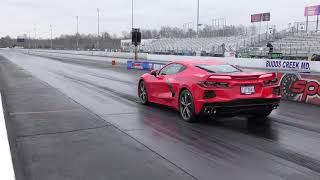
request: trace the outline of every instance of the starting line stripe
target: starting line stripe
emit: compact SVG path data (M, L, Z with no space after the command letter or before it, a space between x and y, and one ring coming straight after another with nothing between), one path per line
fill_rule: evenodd
M15 180L15 176L13 168L11 153L8 138L7 131L5 123L3 107L2 108L2 104L1 93L0 95L0 179L7 180Z

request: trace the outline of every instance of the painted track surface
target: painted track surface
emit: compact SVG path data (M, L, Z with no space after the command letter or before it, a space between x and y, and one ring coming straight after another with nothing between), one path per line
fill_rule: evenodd
M88 109L88 110L127 134L181 169L197 179L301 179L320 179L320 122L318 117L320 113L319 107L305 104L283 101L279 109L270 116L270 123L263 126L249 123L245 119L240 117L220 119L216 121L204 121L194 124L189 124L181 121L176 112L170 109L153 105L149 107L140 105L136 95L136 85L138 78L143 72L139 71L129 71L122 67L113 67L106 65L88 63L70 58L48 58L31 56L9 51L0 51L0 54L72 99Z

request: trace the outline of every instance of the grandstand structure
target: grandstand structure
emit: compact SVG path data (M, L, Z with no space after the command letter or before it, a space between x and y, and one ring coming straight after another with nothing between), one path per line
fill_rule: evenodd
M309 31L306 30L302 23L294 23L293 26L288 29L278 32L275 31L275 27L270 31L265 32L261 34L251 35L227 36L222 36L202 38L192 37L194 38L162 38L158 39L142 40L141 46L139 48L140 52L156 54L192 55L191 56L199 55L204 56L227 56L228 53L239 55L239 57L246 57L265 58L269 57L269 49L266 45L270 42L273 46L273 52L279 54L286 59L307 59L315 55L320 55L320 32L312 26L310 26ZM129 51L134 51L129 40L122 42L122 50Z
M258 35L254 36L240 36L224 37L202 38L174 38L154 39L140 47L141 51L149 53L164 53L186 55L195 55L194 52L205 52L211 55L223 54L225 52L236 52L234 53L243 52L248 53L252 57L268 57L269 50L266 46L267 42L271 42L274 48L274 52L281 53L285 58L292 59L307 59L315 54L320 54L320 32L300 32L298 33L282 32L275 35L266 36L264 33L258 39ZM223 51L222 43L226 47Z
M256 36L239 36L221 37L199 38L163 38L159 39L141 40L143 42L139 48L141 52L161 54L170 54L189 55L193 55L197 52L204 52L207 54L222 54L225 52L234 52L245 49L251 46L255 46L257 43L266 41L266 39L270 39L271 36L266 37L264 35L260 37ZM133 45L129 44L130 40L121 40L122 50L127 51L131 50Z
M286 33L282 38L276 39L272 42L272 44L274 48L274 52L278 52L289 58L300 59L305 59L313 55L314 54L319 54L320 52L320 33L318 32L301 32L297 33ZM263 56L267 54L269 49L264 46L259 47L261 48L251 48L250 53L253 56L259 56L259 55Z
M145 52L163 52L174 51L180 53L185 52L196 51L217 52L218 52L222 51L221 47L223 43L224 45L225 43L225 48L229 51L235 51L239 43L239 46L242 42L247 41L247 37L244 37L238 36L236 37L226 37L204 38L167 38L156 40L142 48Z

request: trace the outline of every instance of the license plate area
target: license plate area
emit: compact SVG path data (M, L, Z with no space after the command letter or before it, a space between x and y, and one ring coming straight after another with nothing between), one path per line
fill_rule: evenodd
M255 92L255 86L241 86L241 94L244 95L250 95L255 94L256 90Z

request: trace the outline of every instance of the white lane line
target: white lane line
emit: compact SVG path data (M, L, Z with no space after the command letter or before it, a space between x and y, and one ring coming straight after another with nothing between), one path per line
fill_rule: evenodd
M5 123L3 107L2 108L2 104L1 93L0 95L0 179L7 180L15 180L15 176L13 168L11 153L9 144L7 132Z
M36 114L51 113L67 112L78 111L82 110L80 109L72 109L68 110L62 110L50 111L46 111L30 112L19 112L9 113L10 116L17 115L21 115Z

